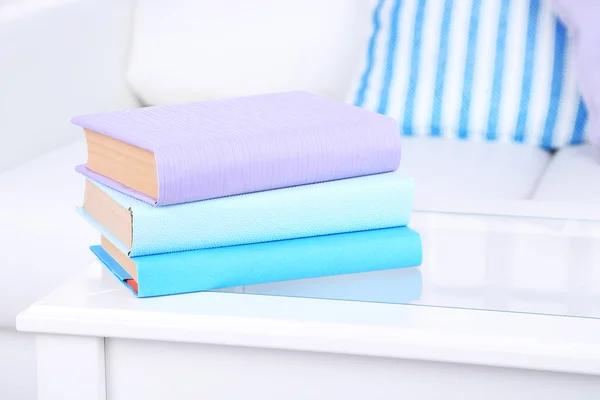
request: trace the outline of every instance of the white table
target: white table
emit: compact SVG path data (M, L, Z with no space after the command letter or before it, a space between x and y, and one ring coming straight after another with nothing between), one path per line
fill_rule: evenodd
M225 291L136 300L115 278L95 263L20 314L17 321L18 330L37 333L39 400L100 399L291 399L428 399L448 398L465 399L596 399L600 398L600 223L582 220L431 213L415 213L411 226L422 234L425 260L421 268L235 288Z

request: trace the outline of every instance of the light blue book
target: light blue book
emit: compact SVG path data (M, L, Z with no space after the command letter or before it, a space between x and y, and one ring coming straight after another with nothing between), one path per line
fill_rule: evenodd
M413 203L413 180L392 172L387 173L240 195L163 207L156 207L119 192L92 180L87 181L86 193L83 207L78 209L85 219L122 252L132 257L157 254L289 239L402 226L408 225Z
M209 290L282 281L419 266L422 260L421 240L419 234L406 227L391 228L251 244L135 257L128 258L109 242L103 239L102 246L94 246L90 248L112 273L139 297L148 297Z

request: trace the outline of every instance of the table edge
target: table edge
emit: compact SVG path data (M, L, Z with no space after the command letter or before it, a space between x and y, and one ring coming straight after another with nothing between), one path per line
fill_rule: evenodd
M34 304L17 316L17 330L23 332L207 344L383 357L548 371L600 375L600 336L582 342L580 332L600 332L600 320L594 319L437 307L370 303L365 306L375 312L382 307L394 306L402 322L389 325L347 322L332 322L287 319L246 317L233 315L197 315L101 309L81 309L43 304ZM471 324L479 327L479 332L473 333L452 329L456 323ZM351 307L353 302L312 299L314 304L336 302L338 306ZM544 337L539 337L539 327L545 332ZM220 296L237 296L230 293L219 293ZM435 327L428 326L435 320Z

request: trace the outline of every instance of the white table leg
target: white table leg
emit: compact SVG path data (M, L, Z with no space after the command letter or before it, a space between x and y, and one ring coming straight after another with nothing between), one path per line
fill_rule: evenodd
M37 365L38 387L38 400L79 400L83 399L98 400L106 400L105 371L104 338L60 335L40 334L37 337Z

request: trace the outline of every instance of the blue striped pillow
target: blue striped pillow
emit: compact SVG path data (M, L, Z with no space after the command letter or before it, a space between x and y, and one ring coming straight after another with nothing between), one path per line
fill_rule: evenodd
M423 135L465 139L524 143L551 149L584 142L587 111L579 93L566 28L554 15L549 1L538 0L378 0L372 15L372 31L366 51L366 59L348 100L356 105L394 117L399 122L401 133L410 136Z

